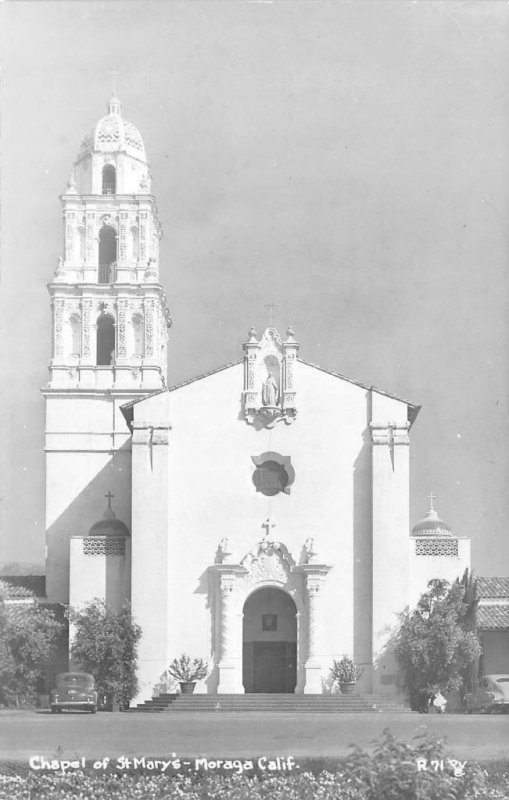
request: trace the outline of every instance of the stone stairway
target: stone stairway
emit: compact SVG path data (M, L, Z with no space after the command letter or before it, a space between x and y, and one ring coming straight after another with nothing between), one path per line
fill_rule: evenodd
M412 713L409 708L391 699L378 695L305 695L283 694L263 694L224 694L218 695L196 694L192 695L162 694L130 710L140 712L156 713L161 712L218 713L231 712L244 713L249 712L286 713Z

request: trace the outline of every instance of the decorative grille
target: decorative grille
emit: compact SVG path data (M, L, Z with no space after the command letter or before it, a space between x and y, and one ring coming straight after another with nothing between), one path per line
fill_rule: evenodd
M125 556L125 540L122 538L91 538L83 539L83 554L92 556L96 555L107 556Z
M416 556L458 556L458 540L456 539L449 540L425 539L416 539Z

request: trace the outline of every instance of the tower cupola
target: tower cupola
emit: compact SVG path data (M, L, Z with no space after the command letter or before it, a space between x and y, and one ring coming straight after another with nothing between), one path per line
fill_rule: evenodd
M429 497L430 505L428 512L425 517L415 524L412 530L412 537L433 536L453 536L452 531L448 524L443 521L438 515L434 505L435 496L431 493Z
M137 127L122 116L122 109L120 100L112 94L107 107L108 113L100 118L94 125L90 127L83 138L75 165L75 170L78 193L117 194L148 193L145 185L150 179L150 171L143 140ZM116 181L103 180L104 166L114 169Z
M111 115L115 114L120 116L121 112L121 107L120 100L112 92L108 105L108 113Z

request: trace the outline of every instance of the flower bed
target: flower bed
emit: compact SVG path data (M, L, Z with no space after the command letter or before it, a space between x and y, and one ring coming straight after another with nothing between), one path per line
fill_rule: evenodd
M441 742L420 736L412 745L396 739L386 730L370 752L355 748L348 757L337 762L334 771L320 769L324 762L316 762L317 771L313 771L313 761L303 758L303 770L290 773L272 773L256 771L249 774L216 774L195 772L173 775L107 771L100 773L89 771L72 772L64 775L52 773L0 774L0 800L125 800L214 800L357 800L444 800L473 800L480 797L489 800L503 800L509 796L509 761L484 768L474 763L463 763L446 756Z

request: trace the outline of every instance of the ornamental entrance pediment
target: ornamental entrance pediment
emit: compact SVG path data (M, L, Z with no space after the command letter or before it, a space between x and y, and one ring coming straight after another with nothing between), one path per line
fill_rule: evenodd
M265 536L247 553L239 561L234 557L230 539L224 538L219 544L216 555L216 563L209 568L211 573L210 594L210 606L213 617L212 626L214 633L214 659L217 670L217 693L243 693L242 674L242 625L244 605L248 597L262 587L273 587L284 590L293 600L297 611L297 680L296 693L321 691L320 677L321 663L321 625L323 618L320 609L320 591L330 567L326 565L317 563L313 540L309 537L302 550L302 557L298 565L286 545L270 537L274 523L267 519L263 526L266 530Z

